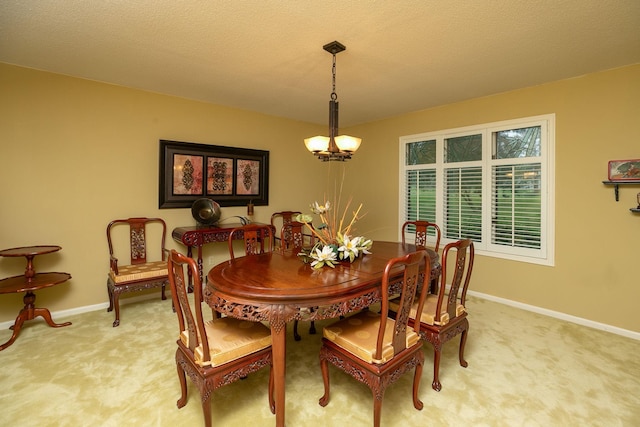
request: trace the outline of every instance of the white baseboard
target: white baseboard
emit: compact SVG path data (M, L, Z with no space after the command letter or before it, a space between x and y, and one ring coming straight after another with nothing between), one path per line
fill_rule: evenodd
M608 332L623 336L640 341L640 332L632 331L574 316L563 313L526 304L490 295L469 290L467 294L480 298L503 304L528 311L533 312L577 324ZM106 310L109 304L107 302L98 304L59 311L52 313L52 317L59 318L103 309ZM125 304L158 297L154 294L150 294L121 299L121 304ZM0 322L0 329L6 329L13 325L15 321ZM170 293L169 291L167 297L170 298Z
M640 340L640 332L633 331L597 322L563 313L526 304L498 297L469 290L467 294L474 296L510 306L544 315L573 323L616 334L637 340Z
M101 303L87 306L78 307L70 309L57 311L51 313L53 320L57 322L57 318L63 318L68 316L100 310L106 310L109 306L108 302ZM145 300L158 298L158 294L154 293L155 294L139 295L120 299L120 305L122 306L127 304ZM15 320L0 323L0 329L7 329L14 324ZM167 299L171 300L171 294L169 290L166 291ZM33 320L40 320L44 321L45 320L39 317Z

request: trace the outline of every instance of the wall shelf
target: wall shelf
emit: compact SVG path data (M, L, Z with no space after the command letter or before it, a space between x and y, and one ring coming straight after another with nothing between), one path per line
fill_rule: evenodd
M628 180L612 181L606 180L601 182L606 185L614 185L614 190L615 198L616 202L619 201L619 185L633 185L640 186L640 180ZM640 205L636 208L630 208L631 213L640 213Z
M601 182L606 185L612 185L614 186L615 198L616 201L619 201L619 185L636 185L640 186L640 180L628 180L612 181L606 180Z

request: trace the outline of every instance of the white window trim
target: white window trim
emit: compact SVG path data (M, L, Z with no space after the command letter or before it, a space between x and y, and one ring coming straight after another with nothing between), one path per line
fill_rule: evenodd
M438 159L443 159L444 138L482 133L483 137L482 160L483 174L482 205L482 243L474 242L476 254L535 264L551 266L555 266L555 114L542 115L432 132L403 136L399 140L399 214L398 239L402 238L401 229L405 219L406 191L406 170L423 169L425 165L411 166L405 165L406 144L419 141L436 140L436 155ZM503 247L491 244L489 238L491 231L490 211L491 189L491 166L502 161L491 159L491 143L492 133L497 131L541 125L541 132L546 135L546 145L543 145L540 158L542 170L541 193L547 197L541 197L541 250L531 250L524 248L510 248L510 253L505 253ZM436 174L436 199L441 203L444 198L443 180L444 162L437 162L435 166ZM437 207L435 223L444 224L442 208ZM441 246L453 241L442 236ZM519 162L519 159L507 159L505 163ZM463 166L467 163L461 162L455 166Z

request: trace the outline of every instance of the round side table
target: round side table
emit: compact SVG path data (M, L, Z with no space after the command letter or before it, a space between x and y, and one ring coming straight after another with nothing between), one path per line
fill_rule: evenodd
M33 264L34 256L55 252L60 250L61 246L43 245L41 246L34 246L13 248L0 251L0 256L7 257L25 257L27 260L27 266L24 275L14 276L0 280L0 294L18 293L25 292L23 299L25 305L19 313L12 328L13 333L10 339L5 343L0 346L0 351L4 350L12 344L16 340L25 321L34 319L39 316L43 317L49 326L57 328L71 325L71 322L67 322L58 324L53 321L49 310L45 308L39 308L35 307L35 296L34 291L66 282L71 279L71 275L67 273L56 272L36 273Z

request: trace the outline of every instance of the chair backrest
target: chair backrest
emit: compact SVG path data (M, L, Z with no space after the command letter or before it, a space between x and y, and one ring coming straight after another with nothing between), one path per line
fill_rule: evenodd
M441 319L441 313L448 312L450 320L458 316L457 309L458 303L465 307L466 296L472 273L474 261L474 243L469 239L464 239L447 244L444 249L441 262L442 268L438 293L438 300L435 313L435 319ZM451 286L447 292L447 285Z
M123 224L128 224L129 228L130 256L130 261L132 265L147 263L147 225L154 223L161 224L162 234L160 240L159 254L162 260L166 260L165 242L166 236L166 224L163 219L159 218L133 217L135 218L121 219L113 220L108 225L106 231L109 249L109 253L112 258L114 257L114 246L112 238L112 231L115 226Z
M415 232L415 238L414 242L417 247L426 247L429 233L429 229L433 229L433 232L435 240L434 250L437 252L439 248L441 236L441 230L437 224L426 221L419 220L417 221L406 221L402 227L402 243L405 244L406 233L412 230Z
M233 229L230 233L228 241L228 246L231 259L235 258L233 243L237 238L237 234L243 233L244 249L245 255L254 255L267 252L272 252L274 249L275 240L274 242L273 228L271 226L262 224L251 224Z
M395 318L395 325L392 337L394 356L406 348L406 337L411 307L415 300L417 290L420 284L420 272L423 266L422 261L426 262L426 272L431 270L430 258L424 249L406 255L389 260L385 267L383 275L381 291L382 295L381 312L380 310L381 320L378 333L375 358L379 360L382 356L384 340L386 329L386 321L381 321L388 317L389 311L389 287L393 279L398 273L398 268L403 268L403 277L401 287L400 297L397 301L399 306ZM428 274L423 274L422 288L428 288ZM421 313L424 302L424 296L421 292L418 307ZM415 322L414 331L419 334L420 326L419 322Z
M307 227L307 224L296 221L292 221L287 225L283 226L280 237L281 245L281 251L284 252L289 251L295 254L299 253L304 247L311 247L315 244L315 239L313 235L304 232ZM313 226L310 223L309 226Z
M202 288L200 280L198 268L195 260L173 250L171 250L168 260L169 281L171 288L173 303L178 319L179 327L179 334L186 334L188 338L188 346L191 352L195 352L197 347L202 346L202 359L203 364L207 364L210 360L209 342L207 338L202 311ZM193 306L191 305L188 290L188 278L186 282L184 271L186 267L194 281L193 292Z
M302 213L298 211L280 211L272 214L271 219L271 224L274 228L275 232L276 240L280 240L280 246L285 249L289 248L289 244L292 240L289 226L293 220L293 217Z

